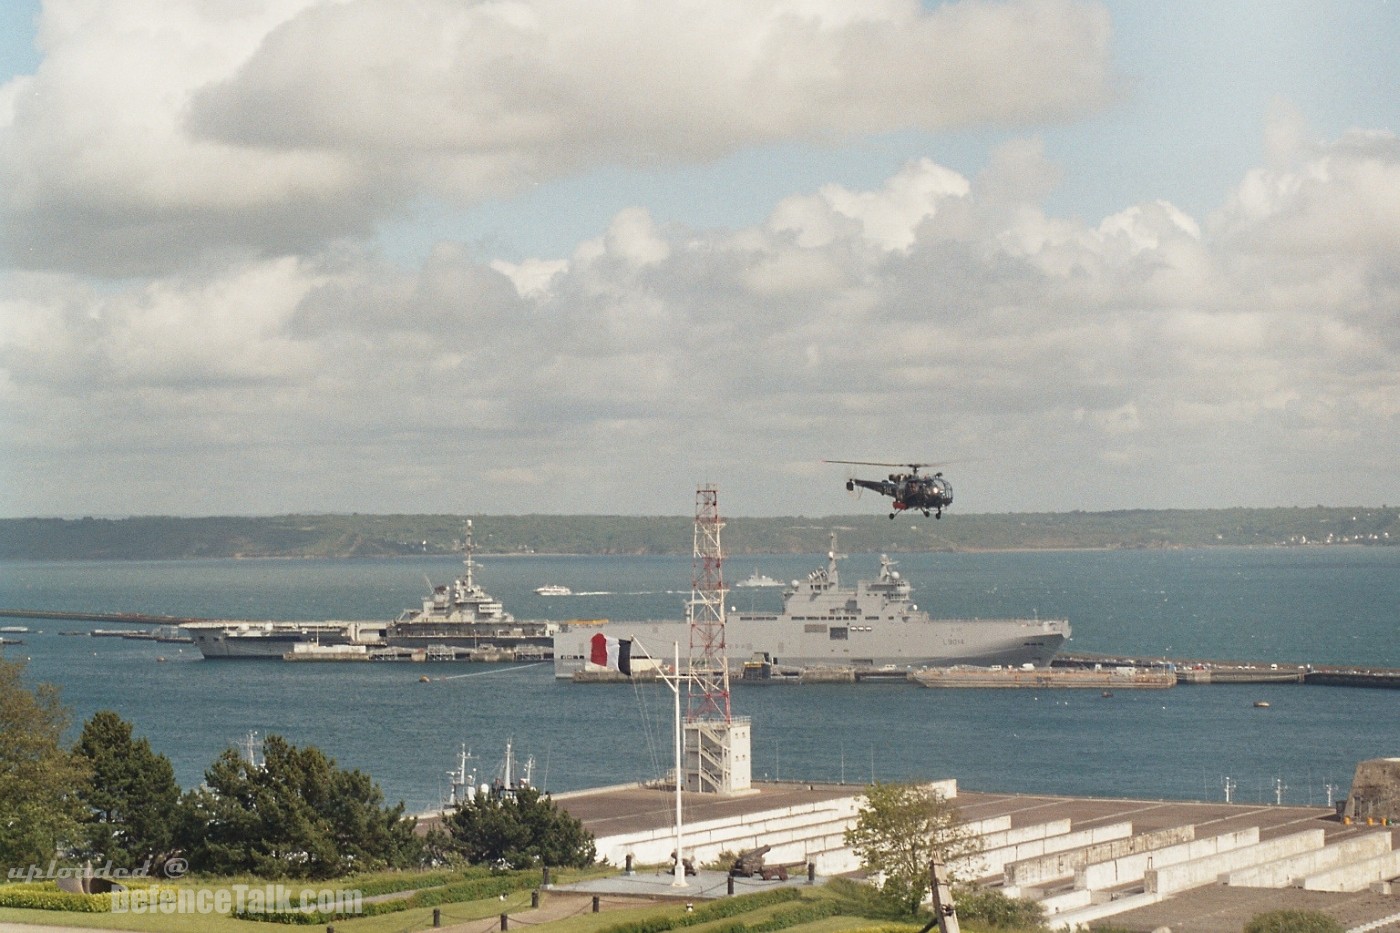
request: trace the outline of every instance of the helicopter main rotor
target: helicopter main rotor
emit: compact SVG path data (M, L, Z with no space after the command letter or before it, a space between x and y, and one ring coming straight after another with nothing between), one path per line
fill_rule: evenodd
M822 462L852 465L890 467L904 467L916 474L924 467L939 467L949 465L945 463L934 463L930 462L920 463L907 463L837 460L826 460Z

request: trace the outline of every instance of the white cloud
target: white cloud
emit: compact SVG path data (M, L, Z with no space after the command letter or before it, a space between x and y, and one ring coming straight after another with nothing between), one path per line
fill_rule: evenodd
M1145 202L1091 226L1045 216L1038 204L987 199L944 167L916 162L871 191L828 189L792 199L751 229L707 233L654 224L644 210L627 210L567 263L503 263L445 244L417 269L394 269L364 251L341 248L316 260L272 259L98 292L62 275L11 277L0 336L11 465L31 511L110 511L73 488L50 490L46 473L95 446L134 472L162 463L219 464L192 500L167 501L168 485L132 502L132 510L283 510L297 508L544 508L518 471L544 484L586 477L587 498L548 503L549 509L674 511L697 477L733 480L736 511L841 511L849 504L807 486L792 492L787 465L848 453L981 458L971 509L1249 504L1275 484L1263 478L1321 461L1348 461L1400 443L1400 312L1393 245L1400 233L1377 188L1400 163L1385 138L1345 139L1321 149L1268 186L1250 176L1220 215L1204 226L1166 202ZM1307 230L1336 256L1320 282L1298 272L1296 211L1319 217L1378 196L1370 240ZM1394 464L1376 471L1373 485L1338 491L1353 501L1376 501L1396 478ZM1038 475L1033 489L1001 477L1009 461ZM325 475L317 484L285 479L310 458ZM473 476L470 502L451 492L460 476Z
M524 297L532 297L546 294L554 278L568 269L568 262L563 260L549 260L531 259L516 263L498 259L491 262L491 267L509 278L515 286L517 293Z
M1336 470L1316 500L1380 502L1394 495L1400 416L1400 148L1391 133L1359 131L1317 142L1284 102L1270 116L1265 157L1210 216L1195 216L1155 192L1086 220L1046 207L1064 172L1039 136L1002 141L982 166L948 167L912 143L886 178L833 174L766 187L769 216L704 228L629 192L571 248L547 257L494 255L491 243L442 239L420 259L387 258L372 243L382 224L454 204L490 203L572 173L650 171L773 147L779 156L897 131L1019 124L1053 142L1055 121L1087 113L1111 99L1109 23L1099 6L1062 0L920 4L911 0L724 0L703 5L552 0L482 3L370 0L136 0L120 3L46 2L41 68L0 88L1 241L12 267L0 272L0 513L263 512L299 510L684 511L697 480L720 481L735 512L836 512L850 507L833 475L829 497L811 475L821 457L968 459L959 505L972 511L1291 503L1280 477Z
M827 185L818 195L787 198L775 212L771 224L775 230L795 233L799 245L809 248L828 244L841 235L841 229L855 227L871 245L887 250L903 250L914 244L920 224L937 214L941 201L967 197L971 186L962 176L927 159L922 159L905 167L878 192L858 192L836 185Z
M420 197L445 197L466 205L603 165L658 167L709 160L760 144L795 139L824 142L906 127L937 128L991 120L1056 120L1101 106L1109 97L1108 21L1098 8L1069 0L952 3L926 12L913 0L853 4L842 0L733 0L695 5L619 0L519 0L507 3L279 0L230 5L194 0L144 0L120 5L48 0L42 17L43 64L35 75L15 79L0 92L0 172L14 181L3 194L8 245L26 266L118 274L167 271L209 251L267 255L314 249L327 238L369 235L377 222L407 212Z

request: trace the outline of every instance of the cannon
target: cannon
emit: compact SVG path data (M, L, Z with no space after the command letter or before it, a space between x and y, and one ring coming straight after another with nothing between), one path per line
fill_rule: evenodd
M764 856L772 847L765 845L742 853L734 860L729 872L730 877L752 877L756 875L762 875L765 869L764 862Z

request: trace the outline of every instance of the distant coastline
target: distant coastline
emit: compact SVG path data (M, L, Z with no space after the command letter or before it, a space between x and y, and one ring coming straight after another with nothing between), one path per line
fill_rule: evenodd
M478 553L500 555L689 555L693 534L690 516L408 515L329 514L244 517L21 518L0 520L0 560L144 560L392 557L459 554L466 519L473 519ZM881 514L810 517L728 517L722 537L727 555L822 553L827 549L829 532L837 531L839 548L849 553L1304 546L1392 546L1400 544L1400 507L1311 507L1286 508L983 514L949 514L942 520L903 517L890 521Z

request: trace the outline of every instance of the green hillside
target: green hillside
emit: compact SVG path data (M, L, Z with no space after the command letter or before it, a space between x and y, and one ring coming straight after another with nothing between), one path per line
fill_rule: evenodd
M480 553L689 554L693 545L691 516L403 515L352 514L257 517L136 517L121 519L0 519L0 560L373 557L459 551L467 518L473 519L476 544ZM1393 545L1400 541L1400 509L1389 507L1300 507L1276 509L1173 510L1000 514L949 514L941 520L876 515L811 517L728 518L722 538L727 555L823 552L831 530L838 531L843 552L1084 548L1154 548L1222 546Z

